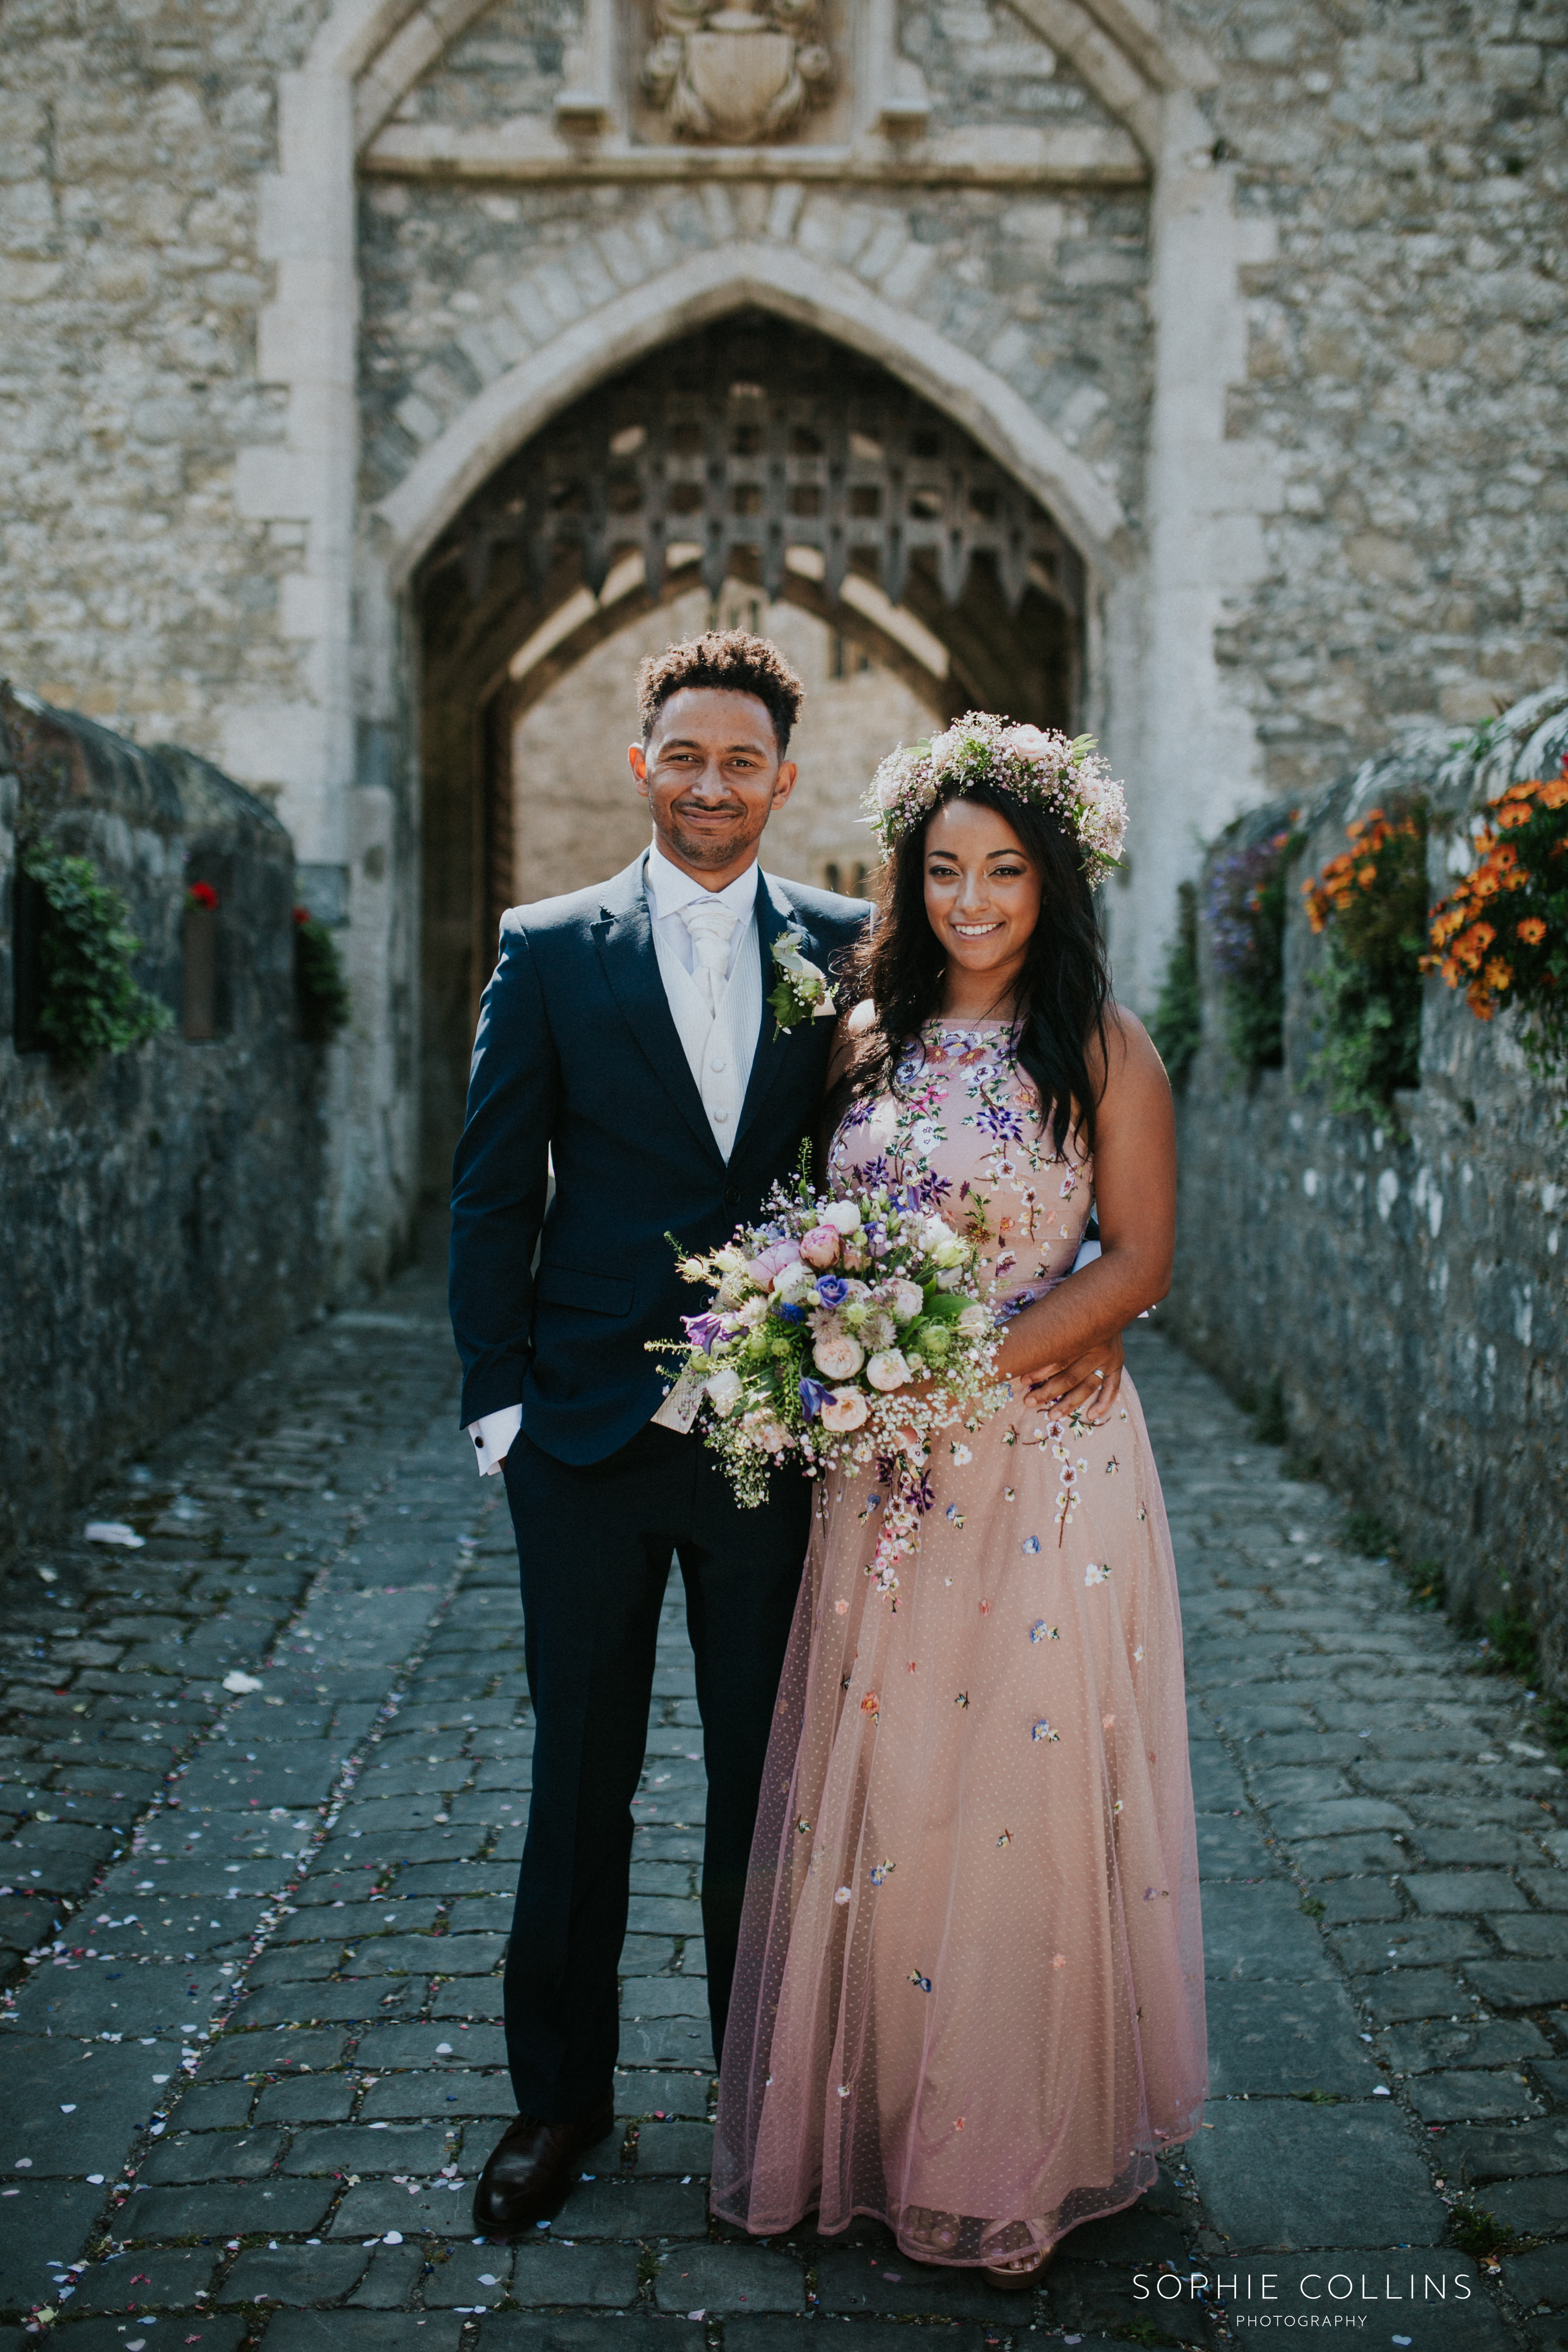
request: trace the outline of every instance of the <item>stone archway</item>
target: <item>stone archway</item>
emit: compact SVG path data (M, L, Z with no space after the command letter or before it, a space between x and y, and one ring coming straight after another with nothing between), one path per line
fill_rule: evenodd
M511 750L519 721L536 701L615 633L701 588L713 605L728 582L812 614L901 680L933 723L974 705L1071 729L1080 715L1088 582L1082 556L1043 505L957 422L877 362L764 310L742 310L668 343L580 397L513 453L467 499L426 552L411 583L420 644L424 785L424 1055L426 1181L439 1183L456 1129L477 996L489 970L500 912L513 900Z

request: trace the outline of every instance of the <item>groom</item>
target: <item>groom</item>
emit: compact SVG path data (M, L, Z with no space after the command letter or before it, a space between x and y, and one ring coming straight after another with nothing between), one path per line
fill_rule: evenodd
M867 905L763 875L756 849L771 812L790 797L797 770L785 757L803 684L768 641L731 629L669 647L638 673L643 739L628 757L652 819L652 846L606 884L506 913L498 965L482 1002L452 1199L450 1309L465 1376L461 1412L483 1472L502 1467L518 1543L535 1740L532 1795L505 1979L506 2044L519 2114L490 2156L475 2191L475 2227L514 2231L556 2213L582 2152L610 2130L618 2029L617 1968L627 1916L632 1800L642 1767L661 1600L673 1550L685 1583L709 1785L701 1902L714 2051L721 2054L752 1836L774 1697L808 1538L809 1487L777 1473L765 1508L741 1510L713 1454L689 1433L645 1342L680 1338L680 1314L698 1303L676 1274L674 1249L706 1251L757 1213L818 1116L834 1023L805 1020L782 1033L763 1003L775 979L773 948L788 926L823 970L862 929Z

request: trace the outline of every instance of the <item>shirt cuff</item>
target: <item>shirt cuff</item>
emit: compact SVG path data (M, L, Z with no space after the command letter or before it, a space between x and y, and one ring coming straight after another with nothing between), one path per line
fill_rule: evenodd
M474 1443L479 1475L489 1475L499 1471L521 1425L521 1404L515 1404L484 1416L468 1427L467 1432Z

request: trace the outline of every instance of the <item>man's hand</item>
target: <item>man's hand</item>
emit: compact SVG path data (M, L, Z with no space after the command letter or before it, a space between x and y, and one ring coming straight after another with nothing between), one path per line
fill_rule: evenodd
M1065 1412L1080 1409L1091 1426L1100 1426L1109 1420L1118 1396L1125 1359L1121 1337L1117 1333L1093 1343L1089 1349L1068 1363L1040 1365L1027 1376L1027 1391L1031 1401L1048 1410Z

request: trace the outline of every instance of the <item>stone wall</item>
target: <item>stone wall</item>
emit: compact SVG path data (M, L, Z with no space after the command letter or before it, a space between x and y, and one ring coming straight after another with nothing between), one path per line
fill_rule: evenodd
M1205 954L1205 1043L1181 1096L1181 1213L1175 1285L1160 1319L1237 1393L1259 1401L1277 1384L1295 1452L1318 1458L1326 1479L1388 1528L1406 1561L1441 1569L1450 1607L1464 1614L1522 1608L1537 1623L1546 1674L1568 1693L1568 1087L1535 1082L1525 1066L1510 1014L1484 1027L1435 976L1426 982L1419 1087L1399 1097L1386 1123L1331 1115L1307 1074L1316 1031L1310 975L1320 956L1294 888L1287 934L1286 1066L1247 1085L1224 1049L1221 993ZM1568 693L1557 691L1511 714L1489 759L1447 756L1433 734L1363 766L1316 806L1297 874L1308 877L1344 845L1344 824L1404 786L1427 789L1436 813L1427 878L1435 900L1464 863L1465 814L1513 777L1554 772L1568 745ZM1290 815L1281 803L1249 823L1259 840Z
M1272 225L1273 257L1242 271L1247 341L1246 374L1230 394L1230 433L1277 453L1277 509L1265 519L1261 576L1220 616L1219 656L1258 729L1267 787L1285 794L1321 786L1423 712L1469 724L1560 674L1568 630L1561 587L1568 564L1568 446L1557 426L1568 378L1563 257L1563 111L1568 98L1568 11L1527 1L1417 0L1392 10L1371 0L1332 10L1291 0L1178 0L1180 15L1206 43L1221 72L1202 100L1244 215Z
M292 959L293 855L288 834L263 804L195 755L168 746L146 751L83 720L0 688L0 1121L5 1146L0 1168L0 1354L6 1409L0 1418L0 1549L51 1523L89 1469L121 1459L209 1402L315 1308L326 1286L324 1050L297 1042ZM19 845L44 838L64 853L86 855L129 902L142 986L182 1012L182 926L188 884L205 880L218 891L216 1035L194 1043L174 1030L81 1072L66 1072L44 1051L17 1051L12 1016L18 979L14 929Z

